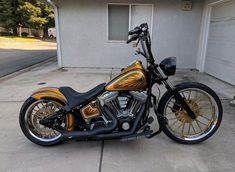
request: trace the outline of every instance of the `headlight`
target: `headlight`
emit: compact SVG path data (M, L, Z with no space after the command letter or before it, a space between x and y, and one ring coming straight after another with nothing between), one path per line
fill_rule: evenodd
M176 70L176 57L169 57L165 59L160 63L160 67L167 76L171 76L175 74Z

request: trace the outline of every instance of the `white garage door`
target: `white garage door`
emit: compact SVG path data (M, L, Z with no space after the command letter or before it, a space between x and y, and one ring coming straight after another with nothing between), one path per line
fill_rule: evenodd
M220 79L235 85L235 0L234 0L215 6L213 6L211 15L210 28L208 42L206 58L205 63L205 72L214 76Z

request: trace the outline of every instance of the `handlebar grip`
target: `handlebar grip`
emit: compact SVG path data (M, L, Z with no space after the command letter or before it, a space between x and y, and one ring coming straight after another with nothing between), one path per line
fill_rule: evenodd
M138 34L133 35L130 39L128 39L126 43L129 44L129 43L138 39Z
M133 30L129 31L128 35L138 34L141 33L141 28L139 27L135 27Z
M142 28L147 28L148 30L148 24L147 23L143 23L139 26Z
M128 44L133 41L130 39L129 39L125 42Z

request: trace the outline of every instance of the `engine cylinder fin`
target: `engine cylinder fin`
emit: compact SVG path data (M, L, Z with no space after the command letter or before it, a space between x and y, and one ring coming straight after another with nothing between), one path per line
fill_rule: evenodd
M116 114L120 124L121 124L125 121L129 122L131 124L139 110L145 103L147 99L147 95L145 92L141 92L131 91L130 92L126 94L122 94L118 92L107 92L100 97L99 96L100 102L102 102L108 106L112 109L113 109Z

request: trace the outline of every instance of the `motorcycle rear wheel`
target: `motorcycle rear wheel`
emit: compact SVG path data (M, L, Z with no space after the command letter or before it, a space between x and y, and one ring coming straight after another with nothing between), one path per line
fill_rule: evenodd
M35 100L34 98L30 97L24 103L21 109L19 117L19 121L21 129L25 136L32 142L42 146L50 146L58 144L61 142L61 133L52 129L46 127L38 123L43 117L48 117L48 116L52 115L61 108L63 107L63 103L57 100L50 100L45 102L44 100Z
M215 92L211 89L205 85L198 83L184 83L176 86L179 92L185 99L187 103L192 110L196 114L196 119L191 119L187 113L175 99L173 94L171 92L167 92L163 97L159 105L158 113L163 115L166 119L167 123L163 127L163 132L170 138L179 143L184 144L196 144L204 141L211 137L217 130L221 124L223 111L221 102L219 98Z

